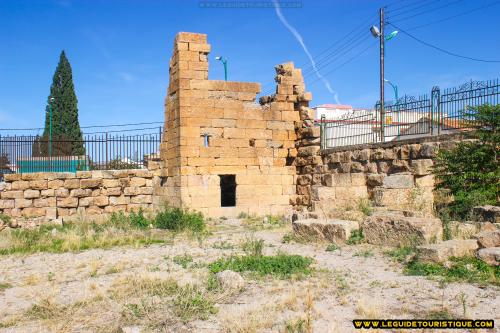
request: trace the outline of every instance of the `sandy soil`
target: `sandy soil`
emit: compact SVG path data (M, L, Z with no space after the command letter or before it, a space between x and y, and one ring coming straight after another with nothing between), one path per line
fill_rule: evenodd
M500 321L500 289L493 286L483 287L462 283L444 284L421 277L405 276L400 265L382 253L384 249L367 245L346 246L332 252L325 251L326 244L282 244L282 237L289 229L250 231L237 220L227 220L218 225L212 235L201 242L184 237L177 237L172 244L151 246L140 248L121 248L88 250L81 253L18 255L0 257L0 282L9 287L0 290L0 332L247 332L286 332L285 324L310 319L314 332L353 332L352 318L424 318L434 311L445 311L457 317L467 317L473 319L495 319L497 326ZM208 275L207 264L221 257L242 252L238 245L250 236L265 240L265 254L275 254L279 251L313 257L317 271L313 276L301 280L257 279L245 276L246 286L243 291L220 299L217 304L218 312L205 320L198 320L183 324L173 316L167 304L152 297L146 300L151 310L150 315L132 320L127 313L127 304L138 299L111 297L127 279L160 278L173 278L181 285L192 283L204 284ZM49 304L56 312L45 315L32 316L33 305ZM173 262L173 257L186 254L193 257L193 262L185 268Z

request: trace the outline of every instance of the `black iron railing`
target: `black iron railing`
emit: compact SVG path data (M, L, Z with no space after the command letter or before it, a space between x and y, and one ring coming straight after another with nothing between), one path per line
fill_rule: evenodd
M318 125L321 126L321 142L322 148L329 148L359 144L389 141L434 135L454 133L473 129L477 124L467 111L475 107L487 104L492 105L500 105L500 84L498 79L487 81L471 81L458 87L441 91L438 86L433 88L430 95L424 95L417 97L405 96L393 102L386 102L384 107L385 113L383 120L380 115L380 106L378 102L373 110L353 111L340 117L333 119L322 118Z
M159 151L162 133L162 127L148 133L132 134L109 133L91 134L83 135L82 140L69 140L36 135L0 135L0 178L6 173L61 172L72 172L90 170L104 170L145 168L148 160L159 158Z

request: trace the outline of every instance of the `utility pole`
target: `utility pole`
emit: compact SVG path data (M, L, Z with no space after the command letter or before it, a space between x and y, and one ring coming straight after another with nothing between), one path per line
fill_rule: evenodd
M384 9L383 7L379 9L379 13L380 23L379 21L380 31L379 37L380 45L380 127L381 141L384 142L385 140L385 132L384 128L385 122L385 116L384 103L385 99L384 88L385 81L384 72L384 44L385 40L384 27Z

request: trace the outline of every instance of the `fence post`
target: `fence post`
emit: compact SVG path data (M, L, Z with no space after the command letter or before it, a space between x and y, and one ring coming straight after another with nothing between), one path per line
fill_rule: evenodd
M431 130L431 134L434 134L434 122L438 123L437 124L437 134L440 135L441 131L442 120L441 109L441 101L440 90L439 86L435 86L432 88L431 99L431 126L432 124Z
M325 127L325 118L326 118L324 114L322 114L320 122L320 139L321 145L320 143L321 149L325 149L326 147L326 135L324 125Z
M106 132L106 137L105 135L106 143L106 168L108 167L108 162L109 164L108 157L108 132Z

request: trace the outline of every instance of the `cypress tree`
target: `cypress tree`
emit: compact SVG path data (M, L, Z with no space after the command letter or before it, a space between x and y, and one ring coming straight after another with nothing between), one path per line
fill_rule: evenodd
M54 74L45 112L46 112L44 133L44 137L43 141L47 141L49 136L49 120L50 122L49 104L52 109L52 129L53 155L83 155L85 152L83 141L83 137L79 123L78 114L77 99L72 78L72 71L71 66L63 50L60 55L60 59Z

